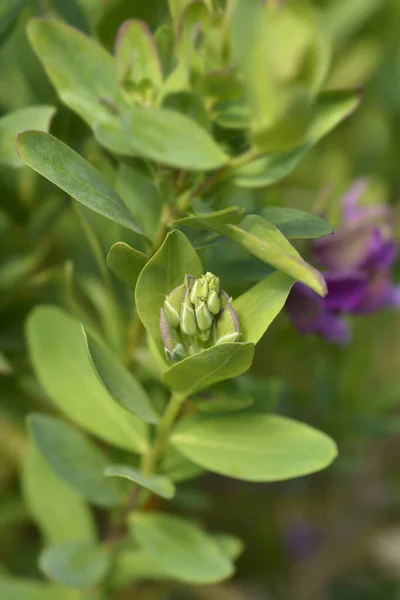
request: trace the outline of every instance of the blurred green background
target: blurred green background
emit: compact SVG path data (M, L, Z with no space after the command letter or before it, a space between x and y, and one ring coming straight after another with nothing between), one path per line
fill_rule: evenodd
M174 502L181 512L197 517L214 530L229 531L244 539L246 550L238 562L238 574L231 583L197 590L143 583L130 599L193 598L224 600L400 600L400 314L388 311L355 319L353 342L346 348L332 347L318 338L301 338L291 327L284 313L277 319L258 348L250 380L257 387L259 399L327 432L339 443L340 457L328 471L290 482L271 485L245 484L210 475L183 485ZM66 195L25 167L16 170L2 164L0 176L0 569L24 576L38 575L35 562L40 537L26 512L19 484L19 468L25 445L24 416L30 411L48 407L47 399L33 377L24 337L24 321L31 307L39 303L58 303L74 313L76 294L81 295L88 314L112 336L125 323L116 321L83 228L88 219L105 251L117 240L132 241L132 236L96 214L76 209ZM338 198L357 176L366 176L371 181L366 195L373 201L386 201L396 209L400 190L400 0L315 0L334 43L334 55L326 89L356 87L363 91L360 109L315 147L289 177L265 190L243 192L237 203L252 203L255 192L259 202L326 212L334 223ZM50 130L112 178L113 165L93 139L85 123L60 104L25 36L26 20L33 15L54 16L98 37L109 48L123 19L135 16L146 20L151 0L35 0L31 0L3 34L0 50L0 116L29 105L46 104L58 107ZM120 299L129 315L131 299L120 286Z

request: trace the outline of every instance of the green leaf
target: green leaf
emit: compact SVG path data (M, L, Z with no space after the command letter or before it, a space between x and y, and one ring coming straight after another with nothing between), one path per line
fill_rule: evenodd
M0 41L3 41L3 36L10 31L14 21L25 6L28 0L2 0L0 8Z
M133 374L128 370L115 353L88 333L84 332L89 355L96 373L102 383L111 396L122 408L138 417L145 422L153 424L159 422L159 417L152 405L151 401L145 390Z
M104 470L109 463L107 458L91 441L87 436L75 428L49 416L34 414L28 418L30 431L35 444L45 459L58 476L75 489L87 500L97 505L107 507L120 505L122 500L121 488L113 481L106 480L103 475Z
M144 550L140 549L128 550L119 551L116 556L115 563L112 573L112 583L115 588L121 588L130 585L134 582L142 580L149 580L153 581L162 580L169 580L168 576L154 560L152 556L148 555Z
M190 461L173 447L169 446L166 450L160 464L160 470L170 479L174 482L179 482L191 480L200 476L204 473L204 469Z
M234 300L232 304L234 310L238 318L241 334L241 340L245 342L251 342L255 344L259 341L269 326L283 308L291 288L294 283L293 278L289 277L285 274L280 272L273 272Z
M96 537L94 521L87 505L78 493L57 476L37 449L33 443L25 453L22 474L22 485L25 501L30 514L39 527L47 543L54 543L73 540L81 540L94 541Z
M202 273L203 268L200 260L192 246L184 234L176 230L169 233L160 249L147 263L140 274L137 283L135 295L138 314L143 324L157 344L158 349L162 351L164 346L161 336L159 326L160 309L163 305L165 298L174 288L183 283L185 274L190 274L198 278Z
M112 246L107 257L107 264L114 274L124 283L133 289L136 287L137 280L142 270L148 261L148 257L143 253L131 247L127 244L123 242L118 242Z
M194 462L211 471L234 478L249 481L259 482L278 481L303 476L325 468L333 461L337 454L337 449L333 440L326 435L302 423L275 415L255 414L207 418L197 418L181 423L174 431L171 437L172 445Z
M177 363L165 372L164 379L166 385L175 391L189 396L220 381L234 377L246 371L251 365L254 353L254 344L234 342L235 343L223 343L200 352Z
M134 536L140 545L153 559L157 564L168 576L183 582L194 584L209 584L224 580L233 574L233 567L231 563L221 551L217 543L197 526L177 516L147 512L136 514L131 521L131 525Z
M173 110L185 115L207 131L211 131L211 124L210 115L205 105L204 98L197 94L187 91L179 91L181 92L170 93L163 98L163 107Z
M20 158L33 169L59 187L71 196L92 210L128 228L140 233L141 231L132 218L128 210L121 199L115 191L99 172L77 153L62 142L48 133L36 131L26 131L18 136L16 146Z
M149 177L145 176L140 170L129 165L122 163L119 168L115 184L115 188L141 229L150 240L153 240L159 227L161 211L165 200L160 190Z
M137 469L129 465L116 464L107 466L103 474L107 476L112 476L125 478L131 481L157 495L167 499L173 498L175 494L175 487L172 481L165 476L161 475L153 475L145 476Z
M41 130L48 131L51 120L55 113L55 108L48 106L31 106L8 113L0 119L0 164L11 167L22 167L23 163L18 156L15 150L14 143L18 134L25 130L35 128Z
M226 225L214 227L217 232L238 243L259 259L271 265L278 270L302 282L323 297L326 293L326 284L322 275L313 267L303 260L297 251L275 226L257 215L248 215L240 225Z
M31 44L62 101L93 128L100 123L106 123L115 119L112 108L119 102L120 94L113 57L91 38L60 21L34 18L29 22L27 32Z
M359 92L343 90L326 92L320 95L317 100L314 116L305 140L302 144L293 150L286 152L265 155L238 169L234 173L234 180L236 185L244 187L262 187L270 185L279 181L293 171L299 163L315 144L355 110L359 104L360 100Z
M195 397L191 399L195 404L197 410L206 413L222 413L239 411L249 407L253 404L253 400L251 396L246 394L233 394L228 393L224 394L211 395L210 397Z
M28 319L27 334L30 353L37 377L52 400L62 413L88 431L108 443L133 452L145 452L148 446L146 425L134 416L129 414L115 403L106 391L93 370L85 345L80 323L56 307L43 306L35 308Z
M229 534L222 533L220 534L214 534L213 539L217 542L221 549L227 557L231 560L237 560L242 553L244 548L244 544L242 540L233 535Z
M290 208L274 206L268 206L262 210L262 216L280 230L286 238L306 239L323 237L332 233L334 228L328 222L313 214L301 210Z
M195 122L189 118L172 110L161 108L144 108L132 107L123 114L123 126L126 142L132 155L150 159L169 166L198 171L211 170L222 166L228 162L228 157L220 148L209 134Z
M174 221L173 224L176 226L187 226L196 227L201 229L212 230L216 226L226 224L236 224L242 222L244 210L241 206L234 206L226 208L220 210L194 214Z
M142 21L134 19L131 19L124 22L120 28L117 36L116 45L116 62L118 77L119 81L125 86L129 86L128 90L132 87L138 86L143 80L153 85L156 89L162 85L162 76L160 59L155 41L147 24Z
M106 575L111 563L111 558L109 553L106 549L95 546L87 542L77 541L59 543L48 547L41 553L39 560L39 565L44 574L53 580L68 587L77 588L88 588L94 586L102 581Z
M69 590L57 585L37 581L32 579L0 577L0 597L5 600L81 600L79 593L73 590Z

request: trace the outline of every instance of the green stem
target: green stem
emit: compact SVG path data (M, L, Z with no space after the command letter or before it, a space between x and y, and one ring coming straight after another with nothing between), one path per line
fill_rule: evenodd
M142 470L143 475L147 476L153 473L158 461L162 455L166 447L172 427L174 424L178 415L182 405L186 399L186 395L176 393L172 393L171 397L163 416L157 428L156 435L152 446L143 459Z

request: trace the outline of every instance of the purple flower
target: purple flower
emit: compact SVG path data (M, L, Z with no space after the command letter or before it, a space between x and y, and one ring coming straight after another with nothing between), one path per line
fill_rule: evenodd
M366 206L359 205L359 200L366 187L366 180L357 180L342 200L342 224L334 234L320 239L313 242L312 251L315 262L323 269L328 291L326 297L322 298L301 283L296 283L289 297L286 305L291 319L296 328L303 334L316 333L332 342L345 343L350 340L350 329L343 316L347 314L364 314L390 306L400 307L400 288L393 285L391 274L391 269L397 257L397 247L394 241L393 216L391 209L385 204Z

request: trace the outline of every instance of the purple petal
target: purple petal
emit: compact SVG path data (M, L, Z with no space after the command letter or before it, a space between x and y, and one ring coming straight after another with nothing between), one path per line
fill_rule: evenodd
M392 288L390 296L390 302L391 306L395 307L400 309L400 286L396 286Z
M323 273L327 284L328 292L324 300L324 305L328 310L339 311L349 311L353 309L363 301L367 293L367 282L366 278L362 273L356 272L348 273Z
M387 269L380 269L369 275L367 291L363 300L350 311L356 314L363 314L376 311L391 303L391 297L393 288L391 278L390 271Z
M286 306L290 319L297 330L304 335L308 334L316 330L320 321L321 316L323 309L323 299L312 290L298 281L293 287L286 302Z
M357 223L340 228L331 235L314 241L313 246L313 253L316 261L320 266L330 270L341 271L347 271L355 269L361 264L365 262L371 242L371 238L372 234L370 225Z
M391 239L387 239L381 229L375 228L372 232L364 261L360 264L360 268L366 269L375 268L384 268L392 266L396 259L397 253L397 247L395 242Z
M348 343L351 338L351 331L349 326L342 318L335 314L327 311L323 315L320 322L318 332L326 339L330 342L343 345Z

